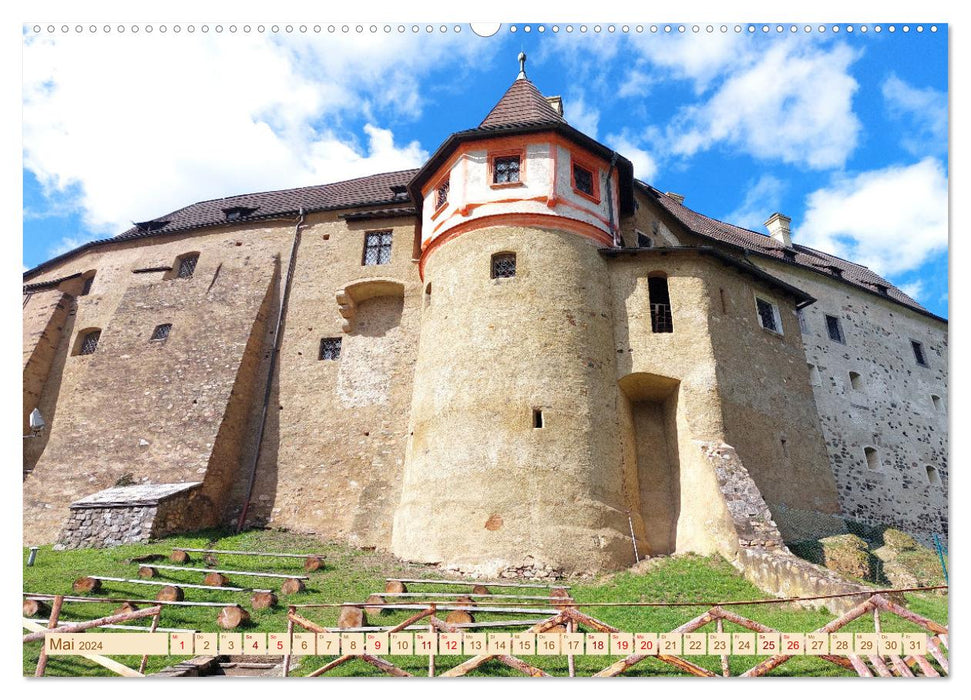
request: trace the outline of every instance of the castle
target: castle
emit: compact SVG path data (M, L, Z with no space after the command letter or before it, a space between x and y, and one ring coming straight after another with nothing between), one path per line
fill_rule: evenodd
M635 180L630 161L566 123L559 98L544 97L523 71L478 127L450 135L421 168L329 184L199 202L56 257L25 273L23 303L24 543L97 547L218 525L269 525L391 551L402 558L491 573L528 569L569 573L620 568L646 556L683 551L737 553L845 528L845 520L897 526L922 538L947 533L947 323L865 267L792 243L787 216L772 214L767 236L706 217L685 206L684 198ZM36 408L47 425L31 434L28 415Z

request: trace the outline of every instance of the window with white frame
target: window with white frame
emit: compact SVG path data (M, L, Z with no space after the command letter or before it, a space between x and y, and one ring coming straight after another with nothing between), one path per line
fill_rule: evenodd
M778 334L782 334L782 327L781 318L777 306L772 302L760 297L756 297L756 304L760 325L767 330Z

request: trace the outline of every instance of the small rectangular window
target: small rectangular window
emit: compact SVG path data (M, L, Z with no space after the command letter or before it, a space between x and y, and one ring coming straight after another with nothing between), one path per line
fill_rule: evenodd
M363 259L363 265L380 265L389 263L391 259L392 233L391 231L365 233L365 243Z
M450 180L446 179L436 188L436 210L442 208L447 203L450 189Z
M880 461L876 449L871 447L864 447L864 454L868 470L869 469L875 471L880 469Z
M648 286L652 333L673 333L673 318L667 278L662 276L651 276L648 280Z
M781 325L781 321L776 306L772 303L763 299L756 297L757 308L760 324L764 329L781 334L782 330Z
M336 338L322 338L320 343L319 360L337 360L340 358L342 338L338 337Z
M493 184L499 184L516 183L520 182L520 167L521 163L520 156L512 156L496 157L493 164Z
M96 350L100 337L100 330L96 330L88 333L83 338L78 355L86 355L93 354Z
M179 259L179 267L177 277L183 279L187 279L192 277L199 257L198 254L190 254Z
M842 329L840 319L834 316L825 315L828 334L830 339L836 342L845 344L845 338Z
M926 367L928 366L924 352L922 343L912 340L911 343L916 363L921 366Z
M803 309L797 309L797 317L801 333L804 335L808 334L810 331L806 315Z
M154 329L150 339L154 341L159 340L165 340L168 338L172 325L173 324L160 324Z
M90 294L94 279L94 274L84 280L84 283L80 295L82 296Z
M821 376L818 369L815 365L810 363L808 366L811 385L816 386L821 386Z
M533 409L533 425L534 429L544 428L544 418L542 409Z
M594 196L594 186L593 173L588 169L574 162L573 167L573 184L575 189L590 196Z
M502 278L508 278L515 277L516 273L516 255L513 253L504 253L500 254L496 254L492 256L492 269L491 276L493 279Z

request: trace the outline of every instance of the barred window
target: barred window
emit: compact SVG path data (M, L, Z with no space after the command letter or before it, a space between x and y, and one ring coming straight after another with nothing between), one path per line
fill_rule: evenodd
M450 180L447 179L439 185L436 191L436 210L442 207L447 203L450 189Z
M766 329L778 333L782 332L780 320L776 306L772 303L763 299L756 297L757 309L761 326Z
M340 358L341 348L341 340L340 336L335 338L322 338L320 343L319 360L337 360Z
M515 277L516 273L516 255L513 253L497 253L492 256L491 277L494 279Z
M845 344L845 338L842 331L840 319L830 315L826 315L826 321L829 338L834 341Z
M498 157L494 159L493 178L493 182L497 184L510 183L518 183L520 180L520 156L514 156Z
M150 339L154 341L159 340L159 341L167 339L172 326L172 324L161 324L156 326L152 334Z
M93 354L97 347L100 337L101 330L92 330L84 335L78 353L80 355L86 355Z
M575 189L587 195L594 196L593 173L588 169L574 162L573 167L573 176Z
M177 277L183 279L187 279L192 277L198 261L199 255L195 253L182 256L178 262L178 270Z
M651 315L652 333L673 333L673 323L667 278L662 276L653 276L648 278L649 299Z
M365 243L363 259L363 265L380 265L389 263L391 258L392 235L392 231L384 231L380 232L365 233Z

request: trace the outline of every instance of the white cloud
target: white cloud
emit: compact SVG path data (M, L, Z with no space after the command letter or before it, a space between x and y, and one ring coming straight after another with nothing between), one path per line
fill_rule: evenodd
M882 85L882 94L891 115L899 119L906 120L912 128L902 137L902 146L915 155L946 152L948 146L947 139L947 97L945 93L931 88L919 89L898 78L895 74L891 74Z
M733 211L725 216L723 220L736 225L758 231L764 231L764 223L772 213L780 210L783 194L786 186L783 181L769 174L764 174L755 183L750 183L743 202Z
M859 85L847 72L858 54L845 45L836 45L828 50L812 42L791 39L774 43L751 63L743 56L741 68L733 70L706 101L684 108L667 131L676 155L689 156L723 143L762 159L772 159L813 168L841 167L855 147L861 126L852 109L852 98Z
M933 255L946 250L948 243L948 204L947 177L941 162L929 157L909 166L892 166L884 169L865 172L852 177L841 176L830 187L813 192L807 197L804 223L794 232L798 243L822 250L867 266L882 275L893 275L917 269Z
M579 92L574 92L564 102L564 117L570 125L592 138L597 138L600 115L599 110L587 103L584 95Z
M666 78L684 79L691 80L697 93L703 92L715 78L730 70L735 70L754 61L758 55L749 38L731 34L696 35L669 34L665 35L630 35L630 46L642 57L633 73L652 73L659 68L664 70Z
M900 285L898 288L911 298L919 301L921 296L924 294L926 285L924 281L920 280L917 280L912 282Z
M612 148L632 162L635 177L644 181L649 181L655 177L658 167L654 157L648 152L639 147L636 142L626 130L619 134L611 134L606 137L607 144Z
M196 201L246 192L293 187L418 166L427 156L418 143L399 144L385 124L391 120L416 118L424 104L419 82L449 54L461 71L474 63L484 44L450 36L419 38L407 36L355 36L280 38L242 35L197 36L169 34L138 35L30 37L25 41L23 79L24 167L33 172L56 208L65 197L80 207L85 231L64 240L61 246L119 233L133 222L149 219ZM346 125L366 123L360 131Z

